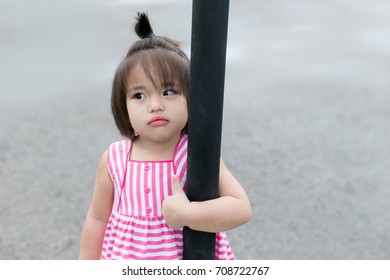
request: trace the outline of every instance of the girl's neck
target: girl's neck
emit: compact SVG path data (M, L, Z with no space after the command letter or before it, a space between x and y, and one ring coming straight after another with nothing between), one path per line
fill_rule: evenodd
M151 161L162 160L172 160L178 143L182 135L180 134L174 137L173 137L167 141L163 142L158 142L150 141L139 136L132 144L132 149L130 155L130 160L138 160L143 161L147 160Z

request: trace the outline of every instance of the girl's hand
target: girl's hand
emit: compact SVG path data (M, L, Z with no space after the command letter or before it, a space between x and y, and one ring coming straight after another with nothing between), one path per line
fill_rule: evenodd
M179 178L175 175L173 178L173 191L174 191L173 195L168 197L163 201L162 208L162 213L164 217L166 224L171 228L177 228L181 227L186 226L187 216L188 210L189 212L190 203L181 185Z

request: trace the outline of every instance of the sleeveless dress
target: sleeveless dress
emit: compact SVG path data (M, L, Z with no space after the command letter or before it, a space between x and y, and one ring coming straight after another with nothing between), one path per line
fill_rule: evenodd
M110 145L108 151L108 171L114 186L114 200L112 213L109 219L105 233L102 249L101 259L129 259L152 260L171 260L183 258L183 228L172 229L166 224L162 214L162 202L168 196L172 195L172 177L175 173L179 177L184 190L186 183L187 155L187 145L188 139L187 135L183 134L176 148L173 160L161 161L143 161L129 160L132 146L132 141L128 139ZM235 259L225 232L216 233L215 259Z

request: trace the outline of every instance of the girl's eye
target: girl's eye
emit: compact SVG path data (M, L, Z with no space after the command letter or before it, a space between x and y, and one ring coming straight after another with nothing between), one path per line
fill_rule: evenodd
M176 91L169 89L171 90L166 90L163 92L163 96L171 96L176 94Z
M145 99L146 98L145 94L141 93L135 93L133 96L134 99Z

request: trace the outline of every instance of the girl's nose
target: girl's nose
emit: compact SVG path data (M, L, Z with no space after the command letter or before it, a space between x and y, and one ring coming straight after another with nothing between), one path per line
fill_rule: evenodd
M152 112L163 111L164 109L164 107L162 99L160 96L157 96L150 98L150 102L149 111Z

